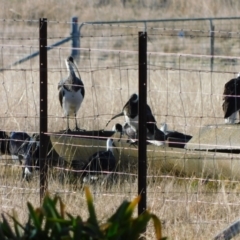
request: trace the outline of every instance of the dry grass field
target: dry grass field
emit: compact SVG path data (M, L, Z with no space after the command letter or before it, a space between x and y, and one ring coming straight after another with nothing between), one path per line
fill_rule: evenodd
M213 125L225 123L221 112L223 84L239 72L239 38L240 20L219 20L213 22L216 29L214 47L215 55L213 72L210 71L210 52L209 21L174 22L148 23L148 101L159 125L165 121L171 129L193 135L198 134L201 127L208 124ZM96 21L212 17L231 17L239 15L240 2L219 0L215 1L158 0L138 1L134 0L124 1L117 0L79 1L57 1L1 0L0 16L1 36L0 68L8 66L14 62L38 50L38 18L43 17L48 18L48 45L69 36L71 16L78 16L79 22ZM120 24L116 26L105 25L101 26L87 25L82 28L80 61L78 63L80 73L86 89L86 96L78 114L78 120L80 127L88 130L104 128L106 123L112 116L120 111L130 95L138 90L138 31L143 31L143 24L132 23L127 25ZM175 175L171 172L161 172L160 168L153 177L149 170L147 203L149 208L161 219L163 226L163 234L171 239L209 239L239 217L239 198L240 190L239 177L233 180L231 175L224 179L213 179L195 178L194 174L187 176ZM0 72L0 118L1 130L35 132L39 130L39 60L37 56L29 61ZM14 208L20 220L27 220L26 204L27 200L39 206L39 185L38 172L30 183L21 180L21 167L6 156L1 156L0 167L0 213L11 213ZM48 109L49 119L48 126L49 132L58 131L65 128L66 124L58 99L57 83L67 75L64 59L71 53L71 47L69 42L48 52ZM107 189L100 185L91 186L98 217L100 221L110 215L124 199L133 199L137 194L137 183L136 176L124 181L120 178L111 188ZM69 212L87 218L85 198L81 187L73 184L70 177L63 186L57 179L58 167L49 171L49 193L61 195ZM147 239L154 239L154 233L150 225L147 232ZM227 158L238 159L238 155L229 154ZM180 30L184 31L184 37L179 36ZM117 119L113 124L124 119ZM128 169L124 172L130 175Z

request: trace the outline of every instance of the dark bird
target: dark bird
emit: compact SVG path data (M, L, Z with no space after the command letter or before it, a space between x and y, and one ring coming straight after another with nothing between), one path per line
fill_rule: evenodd
M1 154L11 155L13 160L18 160L22 167L22 177L28 181L31 179L32 174L33 170L38 169L40 164L39 162L40 140L40 135L35 133L31 136L25 132L10 132L9 136L5 131L0 131L0 140ZM54 150L50 140L49 139L48 147L47 160L47 164L57 166L63 162L62 157L61 159L55 150Z
M118 114L111 118L106 125L107 126L111 120L112 120L120 116L124 116L126 121L135 132L138 132L138 99L139 101L138 95L135 93L131 95L131 96L127 103L124 106L121 113ZM163 132L159 130L157 126L156 121L152 113L151 109L148 104L146 107L146 118L147 138L149 140L163 141L165 140L165 136Z
M118 117L123 116L125 117L125 121L129 124L130 124L132 128L136 131L138 130L138 95L136 94L132 94L130 98L126 104L124 106L121 113L118 114L111 118L106 125L107 126L110 122L112 120Z
M160 128L160 129L165 135L165 139L169 142L173 142L182 147L184 147L184 146L192 137L193 136L189 135L176 131L169 131L166 123L164 123Z
M233 123L235 122L237 113L240 109L240 73L239 73L236 78L234 78L230 80L225 84L223 94L223 102L222 106L224 114L225 122L228 123ZM240 116L240 111L239 113L239 118Z
M22 156L26 151L31 137L25 132L12 132L10 133L9 142L9 153L12 157L12 159L17 160L15 159L19 160L20 164L22 164L22 160L23 158Z
M82 169L84 170L83 175L83 181L86 182L90 180L96 180L100 174L108 175L112 173L115 169L116 164L116 160L113 153L113 139L108 138L106 144L106 151L99 151L93 154L88 160L88 161Z
M40 136L38 133L34 133L29 140L27 145L19 154L23 160L22 176L25 180L30 181L33 175L33 171L35 170L39 170L40 166L40 161L39 157L40 151ZM63 167L65 163L65 162L64 158L60 157L56 151L54 149L51 143L50 138L47 145L47 150L45 162L48 166L59 166Z
M69 124L69 117L74 115L75 119L75 125L76 130L81 130L78 128L76 115L80 108L80 107L85 95L85 91L83 81L82 83L81 77L76 66L74 62L73 57L70 56L65 62L69 73L66 79L61 80L58 84L59 96L59 100L62 108L63 108L65 116L67 117L67 132L70 131ZM79 77L75 76L77 71Z
M8 135L5 131L0 131L0 146L1 154L6 155L4 154L8 155L10 154L9 147L9 141L10 139Z

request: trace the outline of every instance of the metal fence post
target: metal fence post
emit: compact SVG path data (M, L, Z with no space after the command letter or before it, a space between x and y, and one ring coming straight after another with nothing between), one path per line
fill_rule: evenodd
M39 50L40 54L39 58L40 78L40 134L40 149L39 153L40 173L40 201L41 203L47 189L47 170L48 172L46 159L47 155L47 151L48 137L46 134L47 130L48 132L47 125L47 118L48 114L47 109L47 76L48 78L47 73L48 68L47 63L47 19L42 17L39 21Z
M140 201L138 205L138 213L139 215L146 210L146 198L147 194L146 189L147 162L146 149L146 116L147 94L147 32L139 32L139 122L138 131L139 135L138 150L138 193L141 197Z
M78 17L72 17L72 26L71 30L72 42L72 49L71 56L77 61L79 61L80 53L80 49L79 51L80 45L80 38L78 24Z
M210 65L211 72L213 71L214 59L214 30L215 28L213 24L211 18L210 20L210 52L211 50L210 55L212 56L210 62L211 60Z

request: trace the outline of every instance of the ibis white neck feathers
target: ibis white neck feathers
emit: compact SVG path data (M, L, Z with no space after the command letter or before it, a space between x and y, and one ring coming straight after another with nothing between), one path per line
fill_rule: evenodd
M107 151L113 151L113 141L110 137L108 140L107 138L106 148L107 146Z

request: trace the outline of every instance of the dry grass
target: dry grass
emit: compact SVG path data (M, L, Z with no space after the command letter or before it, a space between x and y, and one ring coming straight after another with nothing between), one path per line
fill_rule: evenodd
M224 58L215 58L214 73L209 72L209 59L203 56L181 56L177 54L209 54L209 22L190 22L149 24L148 33L149 38L148 45L149 52L176 53L172 56L149 54L148 101L158 122L168 122L169 128L194 135L206 124L223 124L221 105L222 101L222 85L239 71L239 46L237 34L240 25L238 21L215 22L215 29L224 31L215 33L215 54L220 55L233 56L232 59ZM38 49L38 18L46 17L50 20L48 28L49 44L70 35L69 21L72 16L79 16L79 22L91 21L196 17L238 16L239 2L222 0L214 1L205 0L198 3L194 1L162 1L150 0L144 5L139 1L126 1L126 6L122 7L122 1L67 1L33 1L1 0L0 19L6 19L10 21L0 21L2 31L0 61L0 67L6 66ZM209 239L228 224L239 217L239 183L211 180L207 183L193 178L181 179L168 173L168 177L149 178L148 191L148 207L159 216L163 223L163 233L171 239ZM79 69L86 88L86 97L78 114L80 127L88 129L103 129L110 116L119 112L131 93L138 91L138 77L137 54L128 52L82 51ZM1 129L8 131L17 130L31 132L38 132L39 122L38 79L39 81L38 57L0 74ZM9 213L14 208L22 221L27 219L26 200L39 205L39 186L38 175L31 183L21 182L21 168L13 162L2 158L0 169L0 212ZM87 26L82 30L81 47L90 48L128 50L138 50L137 33L141 28ZM66 123L58 101L57 82L66 75L64 60L70 53L70 45L67 43L49 52L48 59L49 72L48 73L49 131L57 131L64 128ZM100 220L110 215L124 199L133 199L137 194L137 184L135 180L117 184L107 190L101 186L92 186L97 213ZM68 182L62 186L51 170L49 182L49 191L53 194L60 194L67 205L67 209L70 213L87 217L85 198L81 189ZM150 225L147 234L147 239L155 239ZM179 29L185 29L185 39L177 36ZM110 35L122 35L121 37L105 38ZM191 29L199 29L203 32L192 32ZM224 36L229 31L233 34ZM104 37L95 38L91 35ZM35 21L25 22L26 19ZM104 104L108 104L107 110Z
M57 20L70 19L73 15L80 16L81 21L104 20L129 19L168 18L191 17L228 16L238 16L239 3L232 1L225 2L224 0L212 1L203 0L200 4L192 0L188 1L182 0L178 1L160 0L162 1L150 0L143 4L143 1L138 1L132 0L126 1L125 8L124 8L121 0L106 1L102 0L96 1L81 0L80 2L72 1L68 1L68 4L64 1L51 0L37 1L33 2L28 0L24 0L20 3L16 0L2 0L2 6L0 14L1 18L10 19L14 18L23 19L37 19L41 17L46 17L53 20Z
M219 182L214 182L204 183L195 179L181 180L176 178L162 179L154 182L150 181L148 185L148 208L160 217L163 225L163 233L171 239L203 239L210 238L216 234L221 229L225 227L227 223L234 221L239 215L239 206L238 202L239 194L239 184ZM17 177L19 172L16 168L12 167L8 170L8 175L6 178L6 169L1 166L1 188L0 211L4 213L9 212L14 209L21 220L27 220L26 201L39 205L38 181L37 174L35 179L30 183L23 182ZM106 219L117 207L125 199L132 200L137 193L137 183L134 181L130 183L126 182L122 184L118 182L111 188L107 190L102 186L98 185L90 187L94 197L98 220ZM74 215L81 215L85 220L88 216L84 193L80 188L76 189L69 183L61 186L55 178L50 178L49 185L49 190L51 194L56 194L60 195L65 203L67 211ZM154 234L150 224L147 234L147 239L154 239Z

